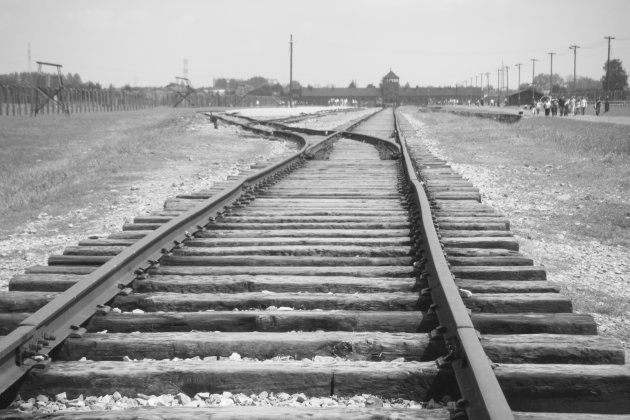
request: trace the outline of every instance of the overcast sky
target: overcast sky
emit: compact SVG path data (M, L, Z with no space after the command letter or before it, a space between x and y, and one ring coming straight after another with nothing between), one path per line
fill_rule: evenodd
M208 86L217 77L247 78L257 75L289 83L289 34L294 36L294 79L304 84L346 86L355 79L360 87L377 82L391 67L405 84L441 86L459 84L482 73L490 72L490 83L496 86L497 70L503 64L509 66L510 87L516 88L518 73L515 63L521 63L521 82L532 81L532 58L537 58L536 73L550 73L550 52L555 52L552 69L563 77L573 74L573 53L569 46L577 43L577 74L599 79L607 56L607 36L613 36L611 57L621 59L627 71L630 67L630 0L624 0L312 0L0 0L0 74L28 69L27 50L30 42L32 61L48 61L63 64L63 72L78 73L86 80L115 85L164 86L183 74L183 60L188 59L189 77L195 86Z

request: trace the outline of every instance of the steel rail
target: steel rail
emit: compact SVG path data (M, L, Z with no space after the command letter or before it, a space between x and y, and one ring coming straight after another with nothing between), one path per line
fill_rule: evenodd
M350 130L369 118L375 114L371 114L361 118L350 125L340 132L343 137L362 141L373 145L379 149L384 147L389 153L388 158L392 159L397 159L400 154L400 146L393 141L372 136L365 134L355 133ZM263 121L259 121L249 117L231 115L227 114L231 117L244 119L256 124L265 125L283 130L288 130L310 135L328 135L332 132L329 130L321 130L307 129L287 126L280 123ZM268 132L234 120L217 115L212 115L216 118L228 123L239 126L245 129L261 134L266 134L274 133L274 131Z
M107 310L106 303L118 294L134 280L138 274L159 263L159 258L193 236L193 232L200 231L227 207L232 205L258 188L264 186L279 176L293 169L311 154L340 136L338 131L320 141L310 142L295 133L275 131L275 135L296 140L302 145L301 149L285 159L246 178L232 188L203 201L196 207L184 213L161 226L152 233L141 239L101 266L24 320L9 334L0 338L0 407L5 408L11 401L13 392L22 377L34 367L45 368L49 361L48 354L67 337L81 332L81 325L97 312Z
M433 302L431 309L437 314L440 325L435 331L444 338L449 355L438 359L438 366L450 364L453 369L463 398L459 403L460 408L465 411L470 420L509 420L514 418L512 412L502 391L488 359L480 343L471 319L459 293L446 259L434 225L429 201L423 186L416 175L415 168L408 151L405 136L400 132L398 120L394 111L397 137L401 145L404 167L411 190L411 197L416 204L419 214L419 227L421 234L422 248L425 254L423 275L427 277Z

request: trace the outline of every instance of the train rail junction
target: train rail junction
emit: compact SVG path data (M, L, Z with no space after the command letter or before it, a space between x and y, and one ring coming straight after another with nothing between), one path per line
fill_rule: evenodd
M261 135L289 139L300 145L297 152L277 162L263 162L211 189L167 200L162 211L139 217L108 238L88 239L13 278L8 292L0 293L0 388L4 408L19 394L23 398L112 394L132 398L142 395L173 395L179 407L143 407L120 411L68 411L49 414L53 418L186 418L196 415L218 418L323 418L618 419L630 416L630 373L619 342L598 335L592 316L573 312L571 301L547 280L545 270L519 251L519 244L510 233L510 221L482 202L478 189L422 146L406 140L411 126L398 111L387 108L331 131L291 127L291 120L267 121L225 114L211 116ZM326 408L304 406L251 407L261 392L304 397L359 399L369 393L370 403ZM208 393L230 393L250 398L233 407L206 407ZM33 415L5 408L0 419Z

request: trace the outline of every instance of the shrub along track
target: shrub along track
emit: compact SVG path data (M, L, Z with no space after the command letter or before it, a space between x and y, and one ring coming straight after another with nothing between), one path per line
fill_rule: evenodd
M100 395L118 392L124 395L209 392L258 393L262 391L297 393L316 396L369 394L420 401L463 398L450 412L475 418L506 419L512 415L496 384L501 386L512 409L538 411L628 413L629 374L618 344L597 336L591 317L570 313L570 303L543 279L545 271L517 252L518 245L508 234L509 223L478 202L478 193L423 149L410 148L433 202L434 218L416 207L424 195L413 173L405 171L411 156L393 143L397 128L391 109L383 111L341 137L300 129L310 146L302 149L302 155L266 178L245 175L213 190L167 200L164 211L137 218L120 232L105 239L91 239L50 258L48 267L34 267L11 281L10 291L0 297L5 333L32 312L69 287L75 287L125 253L203 203L216 199L219 213L183 238L122 285L112 301L103 300L87 323L50 353L54 361L46 370L32 369L19 391L24 398L39 394ZM366 418L372 416L399 418L450 418L446 410L366 408L331 409L238 407L194 412L219 418L266 417ZM25 363L47 363L31 353L41 353L62 339L42 333L16 350ZM122 419L142 415L188 418L191 409L93 413ZM262 134L289 136L277 122L268 130L263 122L223 117ZM424 227L437 222L446 260ZM32 335L28 319L2 341ZM480 332L483 349L493 359L496 382L472 326ZM235 353L252 360L202 360L216 355L224 359ZM551 418L543 414L515 413L514 418ZM556 418L581 418L576 414L552 414ZM460 290L451 281L447 260ZM473 315L469 319L459 294ZM224 192L237 185L239 193ZM0 346L4 360L11 356ZM277 360L281 354L294 360ZM316 356L336 356L334 361Z

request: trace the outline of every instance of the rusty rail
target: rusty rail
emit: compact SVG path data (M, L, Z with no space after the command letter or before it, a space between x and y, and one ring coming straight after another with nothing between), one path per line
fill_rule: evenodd
M429 201L422 184L417 178L412 160L407 149L406 140L399 128L398 121L395 117L397 137L401 145L404 167L410 189L410 199L415 202L419 213L418 227L421 233L422 249L424 254L422 275L428 279L433 304L430 309L437 314L440 325L435 331L435 335L443 336L449 354L437 360L438 366L445 366L449 364L453 368L463 399L459 401L459 407L466 412L469 419L509 420L514 418L486 355L480 343L473 325L458 290L445 257L434 225Z
M300 150L283 160L248 177L234 187L204 201L197 207L186 212L160 227L99 267L48 304L21 322L15 330L0 339L0 407L5 407L11 402L13 389L31 368L44 368L49 362L48 354L68 336L82 332L80 325L96 313L108 309L104 305L130 284L138 274L159 263L159 258L199 232L227 207L248 196L252 192L295 168L306 158L338 137L340 133L335 133L317 142L309 143L301 136L291 132L275 131L274 135L295 140L301 145Z

